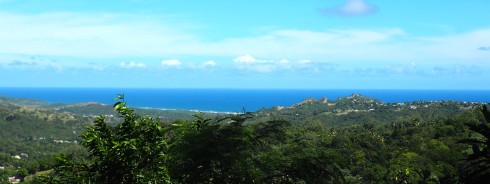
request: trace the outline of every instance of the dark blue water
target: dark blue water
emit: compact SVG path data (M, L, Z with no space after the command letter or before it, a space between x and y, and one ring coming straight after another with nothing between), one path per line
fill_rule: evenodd
M451 100L490 103L490 90L354 90L350 89L340 90L323 89L319 90L295 90L279 89L275 90L267 89L126 89L104 88L0 88L0 95L10 97L35 99L55 103L99 102L109 104L115 103L113 99L117 94L124 93L126 101L130 106L137 107L146 107L170 109L200 110L205 111L237 112L241 112L244 108L248 111L255 111L264 107L268 108L274 106L289 106L299 102L307 98L318 98L325 97L334 100L339 97L348 96L352 94L360 94L378 99L384 102L391 102L428 101Z

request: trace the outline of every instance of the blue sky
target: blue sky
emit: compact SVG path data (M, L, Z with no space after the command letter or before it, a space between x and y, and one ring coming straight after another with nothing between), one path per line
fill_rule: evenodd
M134 88L266 88L333 89L490 89L487 82L490 78L490 0L473 0L469 2L457 0L417 0L405 1L383 0L294 0L286 1L272 0L264 1L252 0L242 1L108 0L63 1L53 0L0 0L0 87L111 87Z

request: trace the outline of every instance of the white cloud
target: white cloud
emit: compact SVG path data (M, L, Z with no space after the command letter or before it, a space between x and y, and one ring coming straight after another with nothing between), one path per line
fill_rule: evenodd
M203 67L214 66L218 65L217 64L215 61L209 60L211 61L207 61L203 63L202 64Z
M472 62L476 62L487 61L490 56L489 54L480 50L474 48L478 48L478 46L490 43L490 29L482 29L464 33L460 34L454 34L449 36L435 37L424 37L404 43L396 43L406 48L410 48L408 51L413 54L428 60L428 59L437 60L453 60L464 61L465 63Z
M319 31L297 30L278 30L262 36L257 37L225 40L217 44L206 47L202 51L216 52L216 54L233 54L238 55L245 50L249 53L255 56L273 58L283 58L300 59L307 57L317 60L324 60L325 58L334 59L348 59L365 57L371 55L378 57L383 57L386 52L387 43L393 42L392 40L405 35L404 31L400 29L394 28L395 29L377 30L337 30ZM263 62L249 56L245 55L239 58L235 58L235 62ZM376 48L376 52L371 50ZM358 54L355 52L363 52Z
M278 62L278 63L282 65L289 65L290 63L290 61L286 59L283 59Z
M250 55L246 54L248 55L239 56L234 59L234 62L237 63L251 64L256 63L265 62L267 61L261 61L256 59Z
M480 62L489 58L489 52L482 52L490 42L490 28L484 28L476 30L448 35L425 37L417 36L398 28L368 29L342 29L316 30L286 29L270 31L260 35L236 38L232 37L213 41L204 41L196 34L191 34L192 30L176 23L162 22L163 19L156 19L134 15L110 14L54 13L40 14L19 14L0 12L0 54L19 55L40 55L45 56L101 59L127 57L155 57L174 56L178 55L192 57L198 56L227 57L243 56L235 58L234 63L261 63L264 71L274 71L280 63L274 63L281 58L288 58L290 63L282 63L282 68L293 67L293 61L298 61L306 57L316 62L344 62L383 61L401 63L414 61L421 62ZM346 3L352 12L362 12L362 4L367 2L357 0ZM179 66L183 64L179 62L161 64L165 66ZM263 60L252 57L252 55L259 58L272 58L276 61Z
M302 65L307 64L313 62L310 60L301 60L297 63L302 64L304 64Z
M134 61L128 63L122 62L120 63L120 67L125 68L144 68L147 66L143 63L132 62Z
M158 20L135 15L119 14L97 14L63 13L23 14L5 13L0 11L0 28L0 49L2 53L17 54L70 56L97 57L140 56L159 56L166 54L179 52L182 43L194 42L196 38L192 35L188 34L176 24L169 25Z
M274 71L278 67L276 62L272 61L263 60L259 60L248 54L246 55L238 56L233 60L236 65L237 68L241 70L254 71L254 72L267 73Z
M392 29L370 30L357 29L317 31L297 30L281 30L272 32L266 35L250 38L232 39L226 40L218 44L207 47L210 52L220 51L215 54L227 55L232 54L239 55L245 51L251 55L266 58L287 58L295 60L299 60L306 57L316 61L339 62L349 62L376 61L383 62L402 63L414 61L427 62L480 62L483 60L488 60L488 53L474 48L490 43L490 29L482 29L464 33L448 35L428 37L420 37L414 36L398 28L390 28ZM244 55L240 58L236 58L235 62L259 62L260 60Z
M167 60L163 60L161 63L161 65L169 67L178 67L182 65L182 64L179 60L175 59L171 59Z
M244 56L239 56L234 59L235 66L240 70L242 70L263 73L269 73L279 71L300 71L304 70L313 71L319 71L320 67L315 64L321 65L323 63L314 63L310 60L302 59L304 60L292 61L286 59L274 60L257 59L250 55L242 55Z
M346 0L345 3L339 6L332 8L328 8L324 10L324 13L329 14L344 16L356 16L369 15L377 12L377 7L371 4L366 2L363 0Z

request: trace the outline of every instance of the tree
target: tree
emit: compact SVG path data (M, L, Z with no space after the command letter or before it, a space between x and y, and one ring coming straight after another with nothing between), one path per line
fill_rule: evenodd
M464 139L459 142L464 143L471 145L472 153L467 156L465 165L463 168L463 179L468 183L482 183L490 181L490 113L485 104L481 110L484 117L483 122L476 124L466 123L470 130L477 133L477 137L468 139Z
M25 168L21 168L16 171L15 175L17 178L21 178L21 180L24 180L25 177L28 176L28 170Z
M55 176L51 178L54 183L58 182L63 183L166 183L170 183L167 167L167 144L164 134L164 128L159 125L159 121L150 117L144 117L135 113L125 104L123 95L120 95L115 99L122 100L114 104L114 108L117 113L123 122L113 127L108 124L103 116L98 117L95 121L81 136L82 140L82 144L89 152L89 163L82 163L75 161L64 155L58 156L58 164L55 168Z
M243 123L250 117L250 113L241 114L224 118L216 121L202 117L202 113L195 115L198 120L190 122L180 122L173 124L173 130L175 137L170 147L171 158L170 159L170 168L172 179L178 182L185 183L253 183L255 177L253 173L257 170L252 162L251 152L252 140L251 132Z

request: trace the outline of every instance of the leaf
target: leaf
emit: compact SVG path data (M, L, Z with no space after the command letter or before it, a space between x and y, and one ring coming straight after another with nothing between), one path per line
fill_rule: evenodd
M113 105L114 108L123 102L118 102Z
M122 112L126 110L127 110L127 108L124 102L118 102L113 105L115 111L119 111Z

